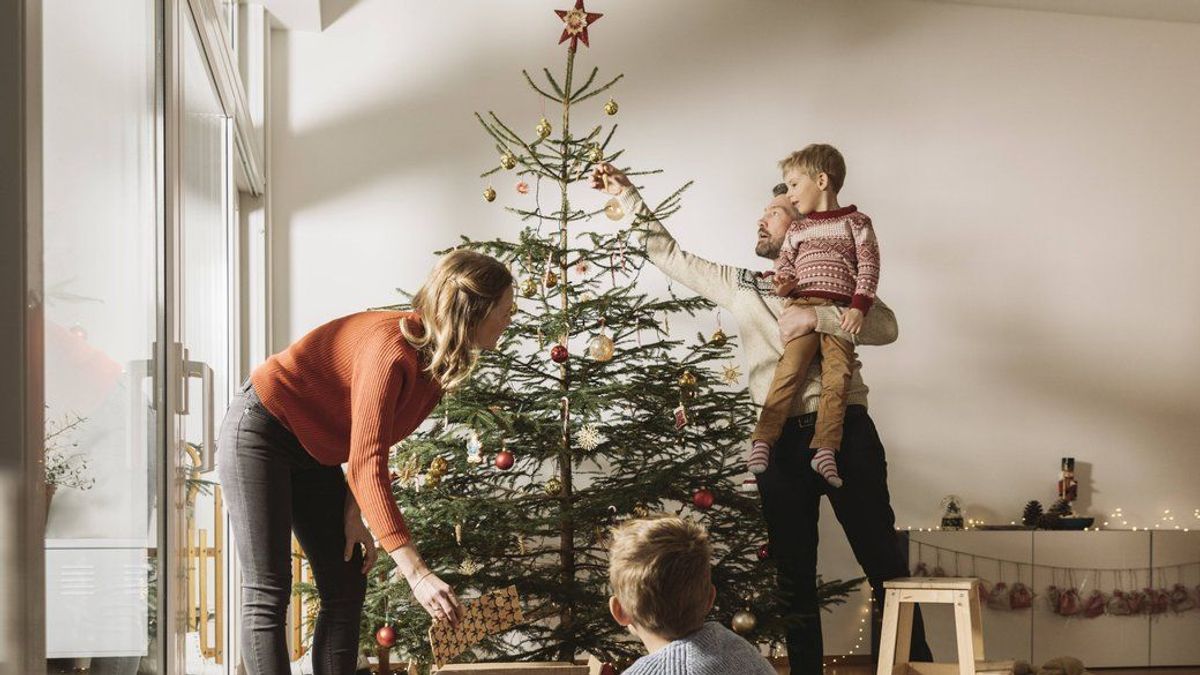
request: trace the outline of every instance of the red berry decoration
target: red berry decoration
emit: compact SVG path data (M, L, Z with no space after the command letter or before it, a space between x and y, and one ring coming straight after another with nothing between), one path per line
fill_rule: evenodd
M715 501L715 498L712 492L707 489L702 488L694 492L693 499L693 503L696 508L703 510L707 510L712 507Z
M378 630L376 634L377 643L382 647L389 648L395 644L396 635L394 630L391 626L385 625Z
M515 460L515 456L509 451L503 450L496 454L495 465L498 469L506 471L513 467Z
M559 344L554 346L551 350L550 355L553 361L560 364L566 362L569 357L568 349L563 345Z
M758 548L757 552L757 556L759 560L765 560L770 556L768 544L764 543Z

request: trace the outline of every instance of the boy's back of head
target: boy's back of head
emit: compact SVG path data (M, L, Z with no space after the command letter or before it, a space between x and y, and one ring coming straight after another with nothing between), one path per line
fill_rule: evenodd
M830 188L834 194L838 193L843 185L846 177L846 163L841 153L833 145L823 144L810 144L804 148L792 153L779 162L779 167L785 174L791 169L807 176L814 180L823 172L829 177Z
M677 517L666 515L628 521L614 530L610 553L610 582L613 593L635 625L669 640L681 638L701 628L712 605L713 593L710 562L712 551L705 528L693 522Z

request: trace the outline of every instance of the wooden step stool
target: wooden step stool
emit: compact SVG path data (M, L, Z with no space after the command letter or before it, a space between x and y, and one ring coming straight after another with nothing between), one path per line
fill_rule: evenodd
M884 582L885 600L877 675L964 675L1013 673L1013 662L985 662L978 578L902 578ZM913 616L913 608L916 603L941 603L954 605L959 664L909 662Z

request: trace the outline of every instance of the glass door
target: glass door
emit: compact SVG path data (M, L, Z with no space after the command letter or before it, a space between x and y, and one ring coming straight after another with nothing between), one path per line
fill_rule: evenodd
M163 307L160 303L162 239L159 122L162 75L158 58L159 6L152 0L105 3L47 0L43 4L44 283L47 297L45 321L46 463L46 647L48 672L165 673L156 648L163 636L159 601L164 560L160 541L159 474L165 446L162 386Z
M233 277L234 230L231 119L225 112L210 72L193 14L181 7L180 75L181 79L179 194L180 203L178 275L181 301L178 313L185 376L182 469L185 476L182 550L186 568L186 618L185 673L194 675L225 672L225 642L228 586L225 563L228 551L221 490L214 470L215 436L237 376L234 371L232 317L237 295Z

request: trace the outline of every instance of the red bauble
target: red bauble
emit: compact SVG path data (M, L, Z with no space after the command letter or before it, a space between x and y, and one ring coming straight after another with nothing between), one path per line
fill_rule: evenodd
M507 471L514 465L515 459L514 455L510 452L506 450L503 450L497 454L495 460L495 466L500 469Z
M396 635L394 630L391 626L385 625L376 632L376 638L377 642L381 647L390 648L395 644Z
M768 544L764 543L758 548L757 552L757 556L759 560L765 560L770 556Z
M712 492L704 488L694 491L693 499L693 503L696 508L703 510L707 510L712 507L715 501L715 498Z
M617 671L615 665L609 662L607 662L602 664L600 671L600 675L617 675Z
M550 356L553 361L560 364L566 362L569 357L568 349L563 345L560 344L555 346L551 349Z

